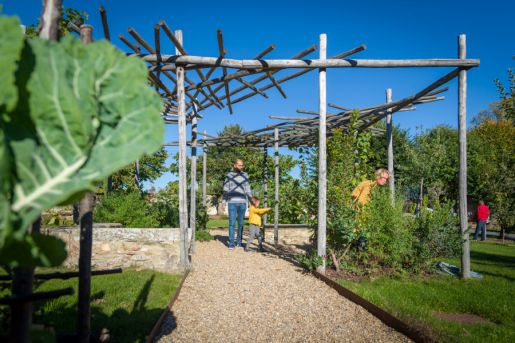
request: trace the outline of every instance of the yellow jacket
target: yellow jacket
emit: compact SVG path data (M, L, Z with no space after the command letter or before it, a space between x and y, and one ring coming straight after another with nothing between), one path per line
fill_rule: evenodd
M373 188L377 185L376 181L365 180L359 184L358 185L352 192L352 196L355 201L359 204L363 206L367 204L370 199L370 194Z
M251 206L249 210L249 221L248 219L249 224L252 224L257 226L261 226L262 223L261 216L271 210L271 208L257 208L253 206Z

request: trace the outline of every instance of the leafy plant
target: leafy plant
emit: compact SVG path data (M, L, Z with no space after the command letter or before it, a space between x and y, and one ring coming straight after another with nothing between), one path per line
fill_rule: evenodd
M139 192L135 191L127 194L121 193L115 193L107 197L103 198L99 205L95 207L95 213L94 220L97 222L111 222L120 223L127 227L137 227L141 228L148 227L159 227L160 225L157 211L152 211L150 206L143 198Z
M311 250L303 254L299 254L295 256L295 260L304 268L308 270L314 270L319 266L321 266L323 261L322 257L318 256L316 251L312 250Z
M161 145L164 129L159 116L162 106L159 96L146 85L147 69L142 61L125 55L107 42L103 41L87 45L68 35L58 43L37 39L25 40L16 18L0 17L0 49L3 53L0 59L0 88L2 92L0 101L0 263L15 265L58 264L65 258L64 243L52 237L26 234L28 228L41 212L58 204L76 201L87 191L92 191L101 180L145 153L151 154Z
M201 230L197 230L196 232L196 236L195 236L197 241L209 241L213 240L213 238L207 229L203 229Z

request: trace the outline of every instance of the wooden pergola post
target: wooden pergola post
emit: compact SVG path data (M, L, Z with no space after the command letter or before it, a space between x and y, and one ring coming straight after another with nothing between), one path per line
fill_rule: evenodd
M195 252L196 217L196 185L197 163L197 105L194 103L193 108L194 112L191 119L191 150L190 191L190 228L192 233L191 240L191 254L193 255Z
M186 159L186 120L184 80L185 74L184 66L178 66L176 71L177 79L178 124L179 146L179 208L180 230L180 264L183 269L189 267L188 252L188 223L187 200L187 191L186 186L187 182ZM178 29L175 33L176 39L182 44L182 31ZM179 55L180 51L176 48L176 54Z
M467 83L467 73L465 68L459 71L458 112L459 140L459 201L460 227L463 238L463 242L461 266L462 277L465 279L470 278L470 247L468 227L467 204L467 143L466 120ZM459 51L459 59L466 59L466 34L461 34L458 39Z
M268 166L267 162L268 156L268 148L265 144L263 152L263 207L268 207ZM266 229L267 221L267 214L264 214L262 218L263 218L262 223L262 229L263 243L265 240Z
M206 150L207 146L205 142L203 144L203 166L202 187L202 203L204 208L206 208L207 204L207 154ZM204 136L205 138L207 133L204 129Z
M322 264L317 269L318 272L325 274L326 261L326 194L327 186L326 181L327 177L326 162L326 109L327 105L326 100L326 68L320 68L319 71L319 154L318 177L319 196L318 197L318 224L317 247L318 256L322 258ZM320 34L320 60L325 60L327 55L327 34Z
M389 187L393 206L395 199L395 189L394 174L393 137L393 116L391 108L388 108L387 111L386 121L387 137L387 150L388 160L389 182ZM391 104L392 100L392 91L390 87L386 91L386 102Z
M274 132L274 152L275 186L274 208L275 214L274 219L274 244L276 248L278 245L278 235L279 213L279 129L275 127Z
M79 261L78 265L79 269L78 288L78 319L77 338L79 342L83 343L90 342L91 330L91 308L90 304L91 286L91 272L93 217L94 193L88 192L80 202L79 208L80 230L80 242ZM85 44L90 44L92 41L92 33L93 27L89 25L81 25L80 30L81 41Z

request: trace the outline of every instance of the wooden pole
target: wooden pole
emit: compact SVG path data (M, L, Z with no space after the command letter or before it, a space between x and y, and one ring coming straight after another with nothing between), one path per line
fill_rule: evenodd
M387 134L387 147L388 161L389 181L389 185L391 196L393 206L395 200L395 196L394 170L393 151L393 115L390 107L387 110L386 122ZM392 100L392 92L390 87L386 91L386 102L391 104Z
M46 39L56 41L59 39L59 22L61 14L62 0L43 0L43 9L41 19L41 29L39 33L39 38Z
M249 69L258 70L263 69L270 70L290 68L308 68L312 69L327 68L402 68L425 67L464 67L469 68L479 66L479 60L475 59L414 59L392 60L352 59L308 59L304 60L298 59L251 60L241 60L212 57L186 55L176 55L160 55L164 64L176 63L178 65L194 64L204 67L212 66L241 69ZM134 54L139 56L148 62L158 62L158 56L155 54ZM161 70L171 70L176 69L172 66L168 67L164 66Z
M467 73L465 69L461 69L459 73L458 109L459 143L459 201L460 223L460 227L463 237L463 244L461 265L462 273L462 278L466 279L470 277L470 247L468 227L467 204L467 143L466 120L467 83ZM461 34L458 39L459 51L459 59L466 59L466 34Z
M195 254L195 250L196 218L196 185L197 163L197 107L194 103L194 112L191 119L191 148L190 189L190 226L192 234L191 241L191 255Z
M188 225L187 200L187 192L186 185L187 181L186 160L186 119L185 102L184 79L185 71L183 67L177 67L177 88L178 110L178 124L179 146L179 207L180 229L180 266L185 269L189 266L188 255L188 239L187 235ZM175 33L177 40L182 44L182 31L178 29ZM176 54L180 53L176 48Z
M80 231L79 269L78 288L78 319L77 338L80 343L89 343L91 334L91 308L90 304L91 284L91 270L93 218L94 193L88 192L80 202L79 209ZM93 27L89 25L81 25L80 30L80 34L81 40L84 44L88 44L92 42L92 33Z
M205 142L203 145L203 167L202 188L202 199L203 207L206 208L207 204L207 150L207 146ZM207 134L206 130L205 129L204 132L204 138Z
M263 198L263 207L268 207L268 162L267 164L268 156L268 147L265 145L263 149L263 192L264 190ZM262 229L263 243L265 240L265 229L267 222L267 214L263 215L262 225Z
M274 201L275 207L274 209L275 213L274 228L274 244L277 248L278 244L278 235L279 213L279 129L275 127L274 132L274 146L275 174L275 197Z
M318 199L318 221L317 248L318 256L322 258L322 264L317 267L317 271L322 274L325 274L326 260L326 190L327 186L326 181L327 174L326 165L326 104L326 68L320 68L319 71L319 152L318 179L319 194ZM320 60L325 61L327 54L327 34L320 34Z

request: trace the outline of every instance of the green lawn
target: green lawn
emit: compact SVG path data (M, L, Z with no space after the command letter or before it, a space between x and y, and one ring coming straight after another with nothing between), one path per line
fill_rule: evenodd
M110 335L110 342L144 342L146 338L159 318L179 284L181 279L181 275L156 272L148 270L138 271L128 269L120 274L93 276L91 288L92 300L92 332L97 338L102 328L108 328ZM68 287L74 288L76 294L38 303L39 307L36 313L35 324L43 324L55 327L56 332L74 333L76 329L77 313L77 278L66 280L56 280L44 281L37 287L37 291L45 291Z
M418 277L412 278L404 277L398 278L384 277L373 281L355 282L339 280L341 284L408 323L422 329L441 341L450 342L515 342L515 244L505 245L471 242L471 269L484 275L484 280L461 280L451 276ZM492 323L481 324L464 324L446 321L436 318L433 312L466 313L478 315ZM448 261L459 266L459 258Z

